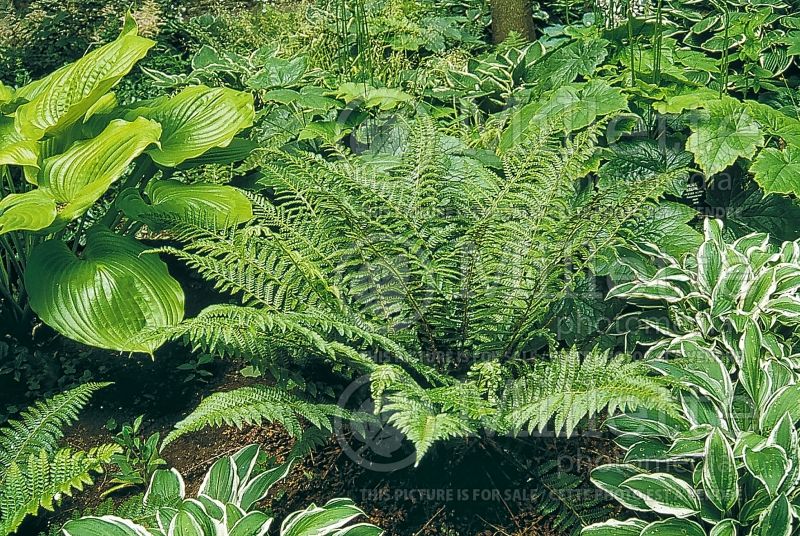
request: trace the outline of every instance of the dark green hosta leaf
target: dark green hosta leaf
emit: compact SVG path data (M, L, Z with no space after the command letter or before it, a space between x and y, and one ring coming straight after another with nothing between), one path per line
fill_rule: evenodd
M45 160L39 179L39 187L53 197L60 206L55 222L62 226L85 212L107 191L111 184L121 177L132 161L149 146L157 142L161 133L161 127L155 122L142 118L132 121L114 120L95 138L78 142L73 145L65 152Z
M156 227L160 226L158 216L172 216L183 218L191 217L220 226L231 226L250 220L253 216L251 203L241 191L231 186L199 183L187 184L174 180L158 180L148 184L146 192L149 203L142 198L136 189L127 189L120 194L117 201L119 207L128 217L145 222Z
M706 441L703 471L703 485L706 495L717 508L723 512L727 512L737 502L739 493L737 468L732 449L730 444L719 429L714 429Z
M158 165L174 167L189 159L198 157L210 149L217 147L225 147L230 144L236 134L245 128L252 126L255 114L252 94L224 88L209 88L205 86L194 86L185 89L170 99L160 99L147 107L134 110L131 115L140 115L160 123L163 131L160 140L160 146L147 152Z
M700 500L693 488L687 483L667 473L652 473L632 476L622 483L620 487L631 491L645 502L648 507L656 513L681 517L686 517L697 514L700 510Z
M786 496L782 494L774 500L762 515L758 523L750 532L750 536L789 536L792 531L792 520L791 507Z
M123 32L118 39L89 53L75 62L59 69L43 79L31 83L17 90L17 97L29 100L15 111L16 129L27 138L34 140L40 139L46 134L57 131L75 122L82 116L122 78L147 52L156 42L136 35L136 25L129 19Z
M640 536L706 536L704 529L696 522L684 519L677 519L673 518L654 522L648 525L641 531Z
M106 229L99 228L88 233L86 249L78 257L60 240L50 240L35 247L29 259L25 279L31 306L43 321L67 337L89 345L121 351L152 353L159 344L151 341L144 343L135 340L143 330L178 324L183 318L184 295L180 286L169 274L165 263L154 255L142 255L146 248L131 238L119 236Z
M0 200L0 235L9 232L19 230L37 231L48 227L54 220L57 213L55 200L47 193L39 189L20 194L11 194Z
M758 124L750 115L746 106L731 98L711 102L707 109L707 113L687 140L686 147L694 156L696 161L708 176L718 173L734 163L739 157L752 158L758 146L763 145L764 139Z
M776 446L770 446L755 450L748 447L744 447L744 462L747 469L751 474L764 484L770 496L776 496L780 487L788 473L790 461L787 459L785 451L781 448Z
M750 168L757 183L761 186L765 193L800 194L800 148L793 146L788 146L782 151L775 148L766 148L761 151L754 161Z

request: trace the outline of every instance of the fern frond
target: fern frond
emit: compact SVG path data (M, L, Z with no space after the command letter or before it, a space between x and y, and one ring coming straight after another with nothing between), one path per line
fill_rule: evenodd
M547 362L534 365L528 372L515 379L505 393L506 422L512 430L517 431L527 426L530 433L537 428L540 432L553 419L555 432L564 430L569 437L582 419L593 416L604 410L612 413L644 407L671 412L675 410L675 404L669 390L656 378L649 374L647 366L641 362L632 362L629 356L622 355L611 357L608 352L593 350L582 360L575 348L560 353Z
M70 449L61 449L52 454L44 449L31 453L20 463L14 462L8 467L2 489L0 491L0 533L7 534L15 532L26 516L37 514L40 509L53 510L55 501L63 495L71 495L74 490L82 491L85 484L93 484L92 473L102 473L104 464L110 463L113 455L120 451L118 445L105 445L86 452L82 451L76 452Z
M164 438L163 447L186 434L200 430L206 427L226 425L240 428L245 424L258 425L265 421L271 423L276 422L283 426L292 437L300 437L303 432L301 418L308 421L314 426L323 430L332 431L332 417L345 419L354 418L350 412L333 404L317 404L303 400L280 388L264 386L248 386L225 392L214 393L205 398L192 413L175 425L175 429Z
M0 484L3 480L3 474L13 463L19 463L40 450L51 453L57 449L57 442L63 435L63 428L76 421L80 410L86 405L94 392L111 384L109 383L87 383L42 401L38 401L21 413L19 419L8 421L4 427L0 428Z

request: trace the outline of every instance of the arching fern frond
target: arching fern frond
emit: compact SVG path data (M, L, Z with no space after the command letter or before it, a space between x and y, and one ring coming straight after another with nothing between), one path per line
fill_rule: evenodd
M550 361L538 363L515 379L505 392L504 398L505 414L504 419L511 430L516 431L527 427L530 432L536 429L542 431L552 419L555 432L564 430L569 437L582 419L593 416L604 410L612 413L644 407L671 412L675 411L674 400L665 385L651 374L646 364L633 361L626 355L613 356L595 349L582 359L575 348L553 355Z

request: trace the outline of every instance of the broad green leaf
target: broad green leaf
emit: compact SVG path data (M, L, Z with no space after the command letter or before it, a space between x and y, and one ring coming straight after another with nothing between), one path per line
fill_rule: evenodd
M29 182L35 184L36 173L39 169L38 154L38 146L36 141L20 140L7 143L0 137L0 165L10 165L19 166L23 168L26 179Z
M626 508L639 511L646 511L649 509L646 503L634 493L630 490L621 488L620 485L631 477L643 473L643 470L631 464L608 464L595 468L591 473L591 480L593 484L610 495Z
M706 241L701 246L696 254L698 277L698 283L700 290L710 296L718 281L721 274L722 266L722 254L717 244L713 241Z
M20 230L37 231L47 227L56 219L57 208L55 199L43 190L36 189L22 194L11 194L0 200L0 235L8 232Z
M648 525L641 531L640 536L706 536L704 529L696 522L684 519L677 519L673 518L654 522Z
M200 488L199 493L220 501L224 503L233 502L234 496L239 485L239 479L232 461L230 457L226 456L216 461L206 474Z
M734 163L739 157L752 158L758 146L763 145L763 136L758 125L749 114L745 106L730 97L710 103L707 114L687 140L686 147L694 156L696 161L707 176L718 173Z
M731 446L720 430L715 428L706 440L705 453L703 468L703 485L706 495L716 507L724 513L728 511L738 501L739 492L737 467Z
M181 502L185 496L185 484L181 474L174 468L170 470L159 469L155 471L152 476L147 490L143 498L143 503L148 506L152 507L169 506L174 506Z
M238 521L229 532L228 536L263 536L267 534L273 519L262 512L256 511L249 513Z
M774 500L762 515L758 523L749 534L752 536L789 536L792 531L792 521L790 504L786 496L782 494Z
M653 108L661 114L678 114L686 110L698 109L707 106L710 102L718 100L719 92L706 88L693 88L685 94L671 96L664 101L653 103Z
M290 459L289 461L277 467L268 470L251 479L247 484L238 491L238 502L241 508L248 511L259 501L265 497L274 484L283 479L287 476L294 461Z
M179 511L177 515L173 518L169 528L169 536L204 536L203 529L193 515L186 511Z
M132 521L112 516L94 517L89 516L74 520L70 520L64 525L63 530L64 536L151 536L151 534L143 527L132 522Z
M174 167L189 159L198 157L210 149L217 147L224 147L230 144L236 134L245 128L252 126L254 118L253 98L251 94L224 88L209 88L205 86L193 86L185 89L173 97L165 100L158 100L150 106L132 111L132 115L140 115L160 123L163 131L160 140L160 146L147 152L158 165Z
M97 137L75 143L65 152L45 160L39 179L39 187L48 193L61 205L55 223L62 226L85 212L106 192L111 185L124 174L131 162L153 143L157 143L161 130L158 124L143 118L139 118L131 122L120 120L113 120Z
M364 513L348 499L332 499L322 507L318 507L313 504L303 511L294 512L285 518L280 531L281 536L306 536L310 534L329 534L342 527Z
M781 448L776 446L769 446L755 450L745 446L743 457L746 469L756 478L763 483L768 492L772 497L776 496L780 487L788 473L791 461L787 459L785 451Z
M773 148L766 148L760 151L750 167L756 181L767 194L773 193L800 195L800 147L792 146L787 146L783 151Z
M593 524L583 528L581 532L581 536L640 536L642 529L647 526L647 522L637 519L633 519L622 521L612 519L604 522Z
M709 536L736 536L737 532L736 528L738 523L732 519L724 519L714 525L709 534Z
M545 91L563 86L573 82L579 76L590 76L601 62L607 57L609 41L595 38L587 41L578 40L572 41L550 52L537 61L524 76L526 81L537 83L540 90Z
M28 139L37 140L48 134L62 129L80 118L146 55L155 42L137 35L135 25L129 25L118 39L87 54L75 62L59 69L43 79L20 88L16 96L30 101L17 108L15 118L17 130Z
M133 188L124 190L117 198L118 207L130 218L146 222L152 226L159 227L157 216L172 216L184 219L191 217L219 226L231 226L246 222L253 217L252 206L248 198L238 189L225 185L196 183L187 184L174 180L159 180L150 182L146 188L146 193L149 203L142 198L138 190Z
M773 429L783 416L787 414L791 416L793 422L800 420L800 385L791 385L779 389L771 398L761 417L759 424L761 429L765 434L769 431Z
M333 533L332 536L382 536L386 533L382 529L374 525L363 523L359 523L357 524L340 529Z
M700 510L700 499L689 484L667 473L655 473L651 474L636 475L623 482L620 487L628 489L644 501L646 505L656 513L681 517L686 517L697 514Z
M32 251L24 277L32 308L43 321L67 337L89 345L121 351L151 353L160 345L156 342L139 342L135 340L143 331L177 324L183 317L184 296L180 285L170 276L165 263L154 255L142 255L146 248L131 238L119 236L106 229L96 228L87 233L86 249L77 257L61 240L50 240L39 245Z

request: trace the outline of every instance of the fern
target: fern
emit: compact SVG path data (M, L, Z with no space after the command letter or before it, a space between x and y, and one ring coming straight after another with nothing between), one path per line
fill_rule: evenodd
M31 454L42 450L53 453L56 449L58 441L63 435L63 428L76 421L80 410L86 405L94 392L111 384L108 383L86 383L68 391L36 403L22 412L19 420L9 420L4 427L0 429L0 484L3 480L3 474L13 463L19 463Z
M172 432L165 437L163 447L187 433L194 432L209 426L220 426L224 424L241 428L245 424L258 425L265 421L279 423L294 437L302 436L304 429L301 418L307 420L313 426L331 433L333 429L331 419L335 417L347 419L355 417L337 405L317 404L300 399L277 387L257 386L249 386L236 389L232 391L215 393L205 398L191 414L177 424Z
M527 427L531 433L535 428L541 431L553 419L556 433L563 429L569 437L582 419L593 416L605 409L610 413L635 409L641 407L657 409L670 413L675 411L674 403L669 390L657 379L649 375L647 364L632 361L626 355L610 356L608 352L593 350L582 360L576 349L559 353L548 362L536 364L512 382L505 394L506 422L513 431Z
M59 499L62 494L71 495L74 490L81 491L85 485L93 483L92 474L102 472L104 464L110 463L112 457L120 449L115 445L105 445L85 452L76 452L70 449L61 449L51 455L43 449L29 455L21 465L15 462L8 467L0 496L0 533L7 534L14 533L27 515L36 515L41 508L53 511L54 501Z

